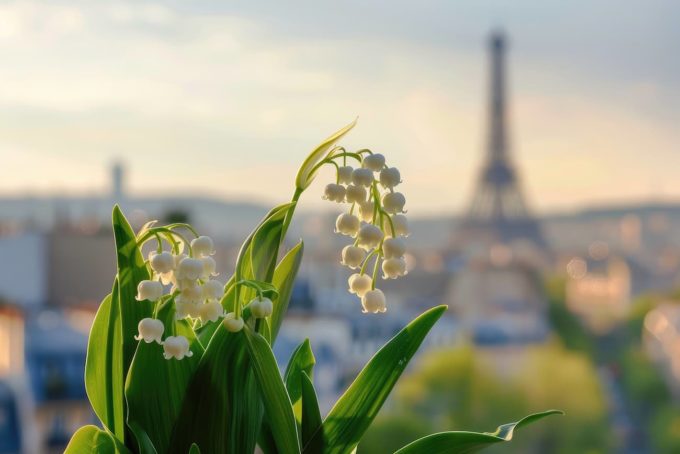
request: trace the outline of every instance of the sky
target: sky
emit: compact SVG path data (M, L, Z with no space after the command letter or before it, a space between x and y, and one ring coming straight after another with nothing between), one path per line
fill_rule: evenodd
M486 42L490 30L503 29L509 38L509 108L513 162L518 166L529 204L540 214L598 204L680 199L680 50L680 3L669 1L401 1L250 1L246 2L190 1L135 1L0 1L0 195L107 192L110 164L118 159L126 165L128 190L135 194L198 194L276 204L288 198L298 166L310 150L328 135L358 117L359 124L343 143L347 148L368 148L386 155L389 164L400 167L409 211L416 215L459 213L467 207L484 154L488 86ZM307 209L319 208L324 184L333 178L325 171L302 201Z

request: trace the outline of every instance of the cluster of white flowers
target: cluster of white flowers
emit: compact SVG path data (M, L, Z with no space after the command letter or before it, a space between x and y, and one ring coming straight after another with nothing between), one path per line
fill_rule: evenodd
M177 320L188 318L200 319L202 323L215 322L224 317L224 326L231 331L241 331L244 323L242 319L234 317L234 314L225 314L221 301L225 291L224 283L212 278L217 275L215 261L212 257L215 251L212 239L206 236L199 236L190 242L189 255L180 253L174 254L168 251L152 251L147 258L152 272L152 280L142 280L138 285L136 300L141 301L147 300L158 304L164 296L166 287L171 286L168 293L174 296L175 316ZM169 336L162 340L165 327L162 321L146 317L139 322L137 340L143 340L148 343L154 342L163 345L165 359L175 358L179 359L192 356L188 339L183 336Z
M337 182L326 185L323 198L330 201L350 204L349 211L339 215L336 220L336 232L354 238L354 243L346 246L342 249L341 260L342 264L358 272L350 276L348 282L350 292L360 297L364 312L378 313L386 311L386 302L384 293L375 287L379 263L381 266L384 279L395 279L407 273L404 257L406 247L404 239L409 233L407 218L403 213L406 200L403 194L393 189L401 183L401 176L398 168L386 166L384 155L363 150L357 153L341 153L344 162L342 166L335 163L337 170ZM356 168L346 165L347 155L361 160L361 166ZM375 261L372 274L366 274L366 269L371 259Z

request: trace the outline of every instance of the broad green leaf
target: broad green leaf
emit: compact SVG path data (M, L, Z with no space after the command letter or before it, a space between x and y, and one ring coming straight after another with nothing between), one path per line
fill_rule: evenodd
M141 454L157 454L157 451L153 443L144 429L135 421L129 421L128 425L137 442L138 452Z
M74 433L63 454L129 454L129 451L109 433L92 425L88 425L82 427Z
M550 410L545 412L533 414L522 419L520 421L499 426L497 430L493 433L480 433L460 431L443 432L430 435L415 441L398 450L395 454L418 454L422 453L435 454L465 454L477 452L491 445L512 440L514 433L517 429L551 415L558 414L563 414L563 412L556 410Z
M147 301L136 301L137 287L140 281L150 279L150 275L136 241L136 237L128 222L117 205L113 208L112 221L117 253L117 261L119 292L119 301L120 319L122 326L123 369L125 377L137 347L137 341L133 338L137 333L137 326L141 319L153 316L154 303Z
M118 282L116 278L111 294L104 298L98 309L89 335L85 370L85 388L93 410L104 426L120 440L124 441L124 381L120 313L118 306Z
M271 430L278 452L282 454L291 454L300 453L300 449L295 418L292 409L291 403L280 375L277 363L273 353L266 339L257 333L253 333L248 329L243 329L247 341L249 352L265 410Z
M375 354L342 396L338 400L325 419L322 428L326 453L349 453L356 447L364 433L375 417L397 381L429 331L446 309L446 306L438 306L425 312L410 323ZM315 437L322 436L319 430Z
M186 390L203 354L203 348L197 340L187 320L175 321L175 308L173 298L163 302L156 317L165 323L164 336L182 335L188 339L193 356L181 360L171 359L167 360L163 356L163 347L155 342L149 343L140 340L126 380L125 394L128 405L128 425L134 423L143 429L157 451L163 453L167 452L173 430L183 403Z
M303 163L298 172L296 179L296 186L299 191L305 190L312 182L316 173L313 169L322 160L327 157L328 153L336 142L351 130L356 124L357 120L355 120L348 125L333 134L325 140L315 149L308 156Z
M302 370L301 377L302 408L301 431L301 443L304 448L304 453L315 454L319 454L323 453L323 437L313 437L322 426L322 419L320 413L317 397L313 385L312 380L306 372Z
M192 443L196 443L202 452L214 454L243 453L253 452L261 423L263 411L253 371L244 336L240 333L231 333L219 324L203 355L187 389L177 425L178 430L174 430L169 450L170 453L186 454Z
M274 309L271 318L272 345L275 340L279 331L282 322L288 308L295 280L302 260L304 249L304 243L301 241L287 253L276 267L272 281L274 286L278 289L278 296L273 300L274 304Z
M309 377L313 377L313 368L315 364L315 358L313 354L309 340L305 339L293 352L287 366L284 376L286 386L290 400L293 404L293 408L296 420L299 424L302 419L302 403L301 399L302 393L302 374L306 373Z
M290 203L282 205L273 211L270 215L255 232L249 249L252 272L252 276L241 275L246 278L251 277L256 280L270 282L273 276L276 264L283 226L284 221L289 212L295 207L295 203Z
M201 454L199 447L194 443L190 446L189 454Z

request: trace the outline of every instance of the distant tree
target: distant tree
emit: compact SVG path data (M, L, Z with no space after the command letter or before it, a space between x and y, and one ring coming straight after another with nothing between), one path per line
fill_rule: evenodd
M175 223L191 223L191 219L189 213L182 209L169 209L163 217L163 222L168 224Z

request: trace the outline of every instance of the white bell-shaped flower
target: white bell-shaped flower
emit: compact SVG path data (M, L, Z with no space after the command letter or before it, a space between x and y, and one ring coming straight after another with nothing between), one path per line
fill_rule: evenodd
M368 155L363 159L362 163L362 167L369 169L375 172L381 171L385 164L385 157L381 154L376 153Z
M374 215L374 209L375 205L373 201L367 201L359 203L359 215L362 221L367 222L372 222Z
M193 352L190 349L189 341L186 337L182 336L168 336L165 340L163 344L164 351L164 355L165 359L169 359L173 358L180 360L185 357L189 357L193 356Z
M202 285L203 294L203 298L209 301L220 300L224 294L224 284L217 280L209 280Z
M352 180L352 176L353 168L350 166L340 166L337 171L339 183L344 184L350 184Z
M175 319L179 320L184 319L188 317L195 318L200 318L200 303L198 302L188 301L182 298L181 294L175 298Z
M199 259L202 263L203 267L201 277L201 279L205 280L212 276L216 276L220 273L216 273L216 262L211 256L206 256Z
M348 245L343 248L342 253L342 259L341 263L346 266L352 269L355 269L361 266L366 254L362 248L350 245Z
M220 317L224 316L224 310L221 304L217 301L213 300L208 302L204 304L199 305L199 315L202 323L206 323L209 321L216 322Z
M373 249L378 246L380 242L383 238L383 234L382 230L378 227L372 224L364 224L359 230L357 236L357 240L358 245L367 250Z
M204 298L203 287L202 285L195 284L193 285L185 286L180 292L181 301L186 302L193 303L197 303L202 302Z
M162 335L164 331L164 324L159 320L151 318L143 318L138 324L138 335L134 336L136 340L141 340L143 339L146 343L150 343L154 341L162 345Z
M383 276L384 279L395 279L402 276L406 275L406 261L402 258L388 258L383 260L382 264Z
M255 297L250 304L251 314L256 318L263 318L267 317L271 315L273 311L273 303L269 298L263 297L260 299L259 297Z
M346 187L346 199L348 203L362 203L366 201L367 196L367 192L365 187L351 184Z
M323 199L340 203L344 202L345 198L345 193L346 191L344 186L337 184L331 183L325 187Z
M189 257L187 257L182 259L179 263L175 274L177 279L180 280L184 279L195 280L201 277L203 273L204 264L202 260Z
M146 300L154 302L159 300L163 294L163 287L161 283L157 281L143 280L138 284L137 291L136 300L141 301Z
M407 217L402 214L396 214L390 217L390 218L394 227L394 231L395 235L392 235L392 230L388 219L384 219L383 226L386 236L401 236L406 237L410 235L409 227Z
M360 297L364 297L364 294L370 290L372 285L372 279L369 275L356 273L350 276L348 280L349 292L355 294Z
M212 239L207 236L199 236L191 241L191 246L194 257L203 257L215 254L214 244Z
M242 330L244 326L244 320L241 318L236 318L235 313L231 312L226 314L223 320L223 324L226 329L231 332L238 332Z
M353 215L347 213L343 213L338 216L336 220L336 233L340 233L348 236L355 237L360 229L360 222L359 218Z
M384 293L379 289L375 289L369 291L365 293L361 300L364 313L382 313L386 312L386 299Z
M385 168L381 170L379 179L382 186L386 188L391 189L401 183L401 176L399 170L394 167L389 168Z
M405 254L406 250L406 244L404 240L400 238L396 238L388 237L383 242L382 250L383 252L383 256L388 259L391 258L401 258Z
M159 253L152 251L148 256L150 265L153 271L159 274L167 273L173 270L175 266L174 257L170 252L166 251Z
M404 206L406 202L405 196L401 193L397 192L387 193L383 196L382 203L385 210L386 211L391 214L400 213L404 212Z
M352 175L352 184L359 186L364 186L366 187L371 186L374 180L373 173L370 169L364 168L358 168L353 170Z

